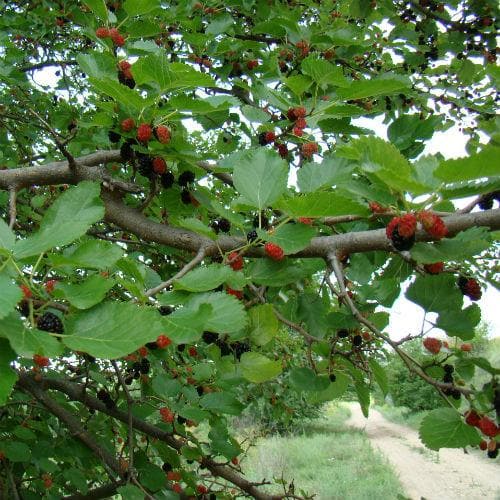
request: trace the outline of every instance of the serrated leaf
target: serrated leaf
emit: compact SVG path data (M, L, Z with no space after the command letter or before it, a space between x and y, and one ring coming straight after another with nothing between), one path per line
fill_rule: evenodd
M108 11L104 0L85 0L85 4L89 7L96 16L103 21L108 21Z
M292 217L320 217L350 214L361 215L368 215L368 210L366 205L357 202L347 195L343 195L331 192L316 192L287 198L281 198L273 207L283 211Z
M330 383L328 387L324 390L319 392L312 392L308 393L306 397L308 402L312 404L316 404L325 402L340 398L346 391L351 381L351 380L348 376L344 374L339 372L334 373L336 380Z
M348 88L342 88L337 90L337 95L344 100L360 99L382 95L391 95L397 92L405 89L411 87L411 82L407 76L386 73L383 76L374 78L370 80L353 80Z
M382 392L385 398L388 392L388 377L386 371L374 358L369 358L369 365L373 375Z
M38 354L50 357L58 356L63 352L63 347L60 342L46 332L34 329L27 328L16 313L12 313L0 321L0 337L8 339L13 350L21 357L31 358L34 354Z
M495 146L490 144L485 146L479 153L465 158L453 159L443 161L435 171L435 176L440 179L446 182L457 182L496 176L500 176L500 169L498 164L498 160L500 156L500 147Z
M76 60L82 71L86 73L89 77L100 78L105 78L116 79L116 60L111 55L107 53L92 52L85 54L81 53L76 56Z
M6 458L13 462L29 462L31 457L31 452L30 447L26 444L21 442L15 441L9 441L7 440L2 442L2 451Z
M242 160L235 165L233 172L233 178L234 186L242 196L246 203L261 210L274 202L283 194L287 187L288 173L288 164L275 152L267 149L262 148L250 151L244 156Z
M6 403L17 379L17 374L10 366L11 362L16 358L16 354L11 348L7 339L0 338L0 407Z
M313 391L320 392L326 390L330 384L328 377L324 376L318 376L312 369L305 367L296 367L291 370L289 376L289 382L294 389L298 391Z
M75 307L78 309L88 309L101 302L105 297L108 291L114 286L115 282L113 279L104 277L100 275L92 275L83 282L78 284L72 284L58 283L56 290L57 296L59 293Z
M323 160L321 164L310 162L303 165L297 174L297 183L299 188L302 193L310 193L315 191L324 186L329 187L343 183L352 179L353 166L346 159L329 156Z
M100 240L89 240L77 246L68 249L61 255L51 255L50 259L54 266L71 266L75 268L79 268L104 269L112 267L123 255L123 249L118 246L106 241Z
M160 8L160 0L126 0L123 4L124 9L130 17L143 15Z
M475 335L474 329L481 319L481 310L477 304L473 304L460 311L441 311L435 326L445 331L448 336L456 336L464 340L472 340Z
M213 393L206 394L200 398L200 405L205 408L211 410L232 415L240 415L245 406L232 395L226 392L215 392Z
M176 289L184 290L192 292L200 292L212 290L216 288L227 281L234 272L229 266L218 264L210 264L210 265L197 268L191 271L181 278L175 281L174 285Z
M152 54L141 58L133 65L133 74L137 84L140 85L146 83L150 85L155 82L159 91L164 92L168 90L193 88L213 86L215 83L210 75L197 71L189 65L182 63L170 63L168 56L164 51L157 54Z
M14 246L15 242L15 236L13 232L2 218L0 218L0 248L8 250L12 250Z
M67 245L84 234L92 224L104 217L104 208L100 196L100 187L98 183L84 181L64 192L52 205L45 214L41 223L39 231L26 239L18 241L14 248L14 254L17 259L41 254L51 248Z
M419 305L426 311L432 311L436 312L447 311L460 311L463 303L463 297L456 284L455 277L447 273L434 276L432 275L419 275L415 280L408 288L405 294L407 299Z
M142 109L146 108L148 104L152 101L150 100L143 99L138 92L110 78L99 78L89 77L89 81L95 89L109 96L127 108L133 108L138 112Z
M250 334L249 336L253 343L261 346L266 344L274 338L278 332L279 327L279 323L274 311L272 304L262 304L251 308L248 312L250 323L249 328Z
M213 240L217 240L217 236L211 227L209 227L201 221L195 218L186 218L184 219L180 219L175 223L180 226L202 235L206 236Z
M90 310L73 315L67 322L66 327L67 336L63 340L66 346L76 351L81 351L98 358L115 359L129 354L148 342L154 341L163 331L158 312L154 308L140 307L130 303L106 302Z
M162 323L166 331L173 341L178 344L195 342L201 338L201 334L205 330L205 326L213 314L213 309L210 304L200 303L195 305L178 309L171 314L162 318Z
M313 56L309 56L301 62L302 73L311 77L322 89L326 89L328 86L345 87L349 87L349 83L345 77L342 67L338 65L335 65L323 59L319 59Z
M319 259L314 259L296 260L293 262L288 262L288 259L280 262L273 261L269 259L257 259L247 266L248 275L255 284L274 287L278 287L293 283L311 275L324 268L324 263Z
M427 447L434 450L438 450L442 448L462 448L468 446L478 445L481 440L481 437L475 428L464 423L459 413L455 410L451 408L440 408L430 412L422 421L420 427L419 434L422 441Z
M126 484L128 485L117 487L117 493L120 494L122 500L144 500L144 493L137 487L130 484Z
M17 304L22 298L22 292L19 286L13 283L11 279L4 274L0 274L0 319L3 318L12 312Z
M286 224L281 226L270 235L266 235L265 239L278 245L283 249L285 254L293 254L303 249L308 246L311 240L316 235L316 230L314 227L301 223L296 224Z
M261 383L274 378L281 373L282 369L281 360L274 361L258 353L252 352L246 352L241 356L240 367L243 377L254 383Z
M206 319L205 326L205 330L222 333L232 333L237 332L245 328L248 319L244 308L241 302L233 296L220 292L214 293L196 294L186 305L186 307L193 308L199 307L202 304L209 304L212 308L212 314Z

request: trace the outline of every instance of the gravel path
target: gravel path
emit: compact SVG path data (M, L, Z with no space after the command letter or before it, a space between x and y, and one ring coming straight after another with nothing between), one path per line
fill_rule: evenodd
M390 422L384 418L380 412L370 409L369 419L365 419L358 404L354 402L348 406L352 412L347 424L364 430L372 443L390 462L394 468L407 495L413 500L453 500L462 499L473 500L477 499L500 500L500 466L497 461L490 462L477 456L466 454L460 449L442 449L438 453L428 449L421 443L416 431L407 427Z

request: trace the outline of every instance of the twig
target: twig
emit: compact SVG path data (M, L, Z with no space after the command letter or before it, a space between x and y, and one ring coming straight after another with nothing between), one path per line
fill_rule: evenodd
M117 363L114 359L111 363L115 371L120 384L125 394L127 403L128 423L128 437L129 459L129 475L127 481L131 479L135 475L133 467L134 467L134 438L133 419L132 408L134 401L130 394L130 393L121 373Z
M10 219L9 224L9 228L13 228L15 224L16 220L17 212L17 207L16 203L17 199L17 190L16 186L11 186L9 189L9 213Z
M190 261L177 273L173 277L157 286L146 291L145 296L150 297L154 295L164 289L168 287L176 280L180 278L186 274L195 267L202 261L205 256L206 250L206 246L201 246L198 251L194 258Z
M20 500L20 498L14 478L12 472L10 465L5 465L5 467L12 491L12 496L14 500Z

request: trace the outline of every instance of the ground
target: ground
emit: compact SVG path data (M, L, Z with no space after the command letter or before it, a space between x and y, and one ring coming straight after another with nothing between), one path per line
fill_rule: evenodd
M434 452L424 447L420 441L417 432L407 427L390 422L377 411L372 409L368 420L364 418L358 403L350 403L351 416L346 424L365 431L373 447L381 452L393 466L408 497L414 500L496 499L500 499L500 466L495 462L490 462L474 454L465 454L461 449L443 449L438 452Z

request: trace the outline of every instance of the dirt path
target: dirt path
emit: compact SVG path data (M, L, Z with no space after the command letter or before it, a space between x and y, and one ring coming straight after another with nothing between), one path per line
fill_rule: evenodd
M484 461L479 457L464 454L460 449L445 449L435 452L424 447L419 438L417 432L407 427L389 422L378 411L371 409L369 419L364 419L358 403L353 403L349 405L352 415L346 424L365 430L373 446L381 451L393 466L408 496L413 500L426 500L489 499L496 500L500 499L500 467L497 463Z

